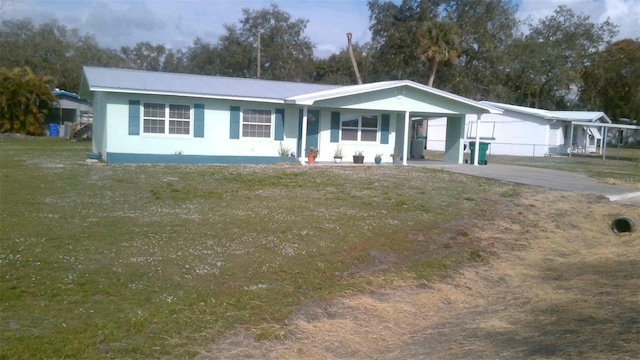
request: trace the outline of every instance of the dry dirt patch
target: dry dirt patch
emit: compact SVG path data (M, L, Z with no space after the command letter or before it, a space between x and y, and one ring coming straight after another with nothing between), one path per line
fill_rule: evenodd
M608 226L617 216L628 216L640 223L640 207L613 204L599 197L534 189L505 204L493 219L465 229L491 255L488 263L466 267L444 281L426 284L408 279L396 279L395 286L373 290L367 294L350 296L305 308L284 325L271 325L283 338L271 341L256 341L248 332L240 331L230 334L201 352L199 359L425 359L508 359L521 358L544 359L559 358L594 359L635 358L640 351L640 232L616 236Z

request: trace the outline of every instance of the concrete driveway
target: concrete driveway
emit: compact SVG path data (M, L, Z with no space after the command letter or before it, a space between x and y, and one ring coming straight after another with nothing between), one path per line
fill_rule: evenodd
M522 166L495 164L491 164L484 166L475 166L467 164L451 165L437 161L423 160L407 161L410 166L424 166L464 174L489 178L510 182L573 192L601 195L615 202L640 205L640 190L619 186L600 183L594 179L581 174L569 172Z

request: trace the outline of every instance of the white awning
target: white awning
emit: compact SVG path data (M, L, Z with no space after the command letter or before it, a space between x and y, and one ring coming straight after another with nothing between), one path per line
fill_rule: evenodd
M589 134L593 136L596 139L602 139L602 137L599 132L597 128L589 127L587 129Z

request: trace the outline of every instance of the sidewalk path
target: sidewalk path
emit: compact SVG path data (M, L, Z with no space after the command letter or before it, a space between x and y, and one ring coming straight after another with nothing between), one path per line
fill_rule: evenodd
M491 164L484 166L475 166L467 164L445 164L438 161L420 160L418 161L409 161L408 164L414 166L422 166L464 174L489 178L510 182L574 192L602 195L615 202L640 205L640 190L600 183L594 179L584 175L570 172L522 166L498 164Z

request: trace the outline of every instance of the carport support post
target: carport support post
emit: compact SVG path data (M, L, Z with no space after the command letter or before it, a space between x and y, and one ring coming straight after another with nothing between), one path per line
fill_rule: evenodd
M476 129L475 145L474 158L474 166L479 166L478 162L479 158L480 142L480 135L479 137L480 131L480 123L481 117L480 115L476 115L476 124L477 122Z
M569 154L569 158L571 158L571 156L573 149L573 131L574 129L573 122L570 122L570 135Z
M299 159L301 164L305 164L306 142L307 127L308 111L308 106L305 105L303 108L302 128L301 141L301 153L299 154L300 158Z
M462 116L455 116L447 117L446 133L444 162L447 164L461 164L463 159L463 143L465 124L465 118L463 114Z
M407 165L408 153L409 132L410 118L410 112L406 110L405 115L404 139L403 150L403 165Z
M605 127L601 127L600 130L601 137L600 142L601 140L600 149L600 154L604 153L603 152L603 145L605 132ZM597 138L596 140L596 146L597 144Z
M603 137L601 147L603 158L604 161L606 158L606 148L608 132L608 127L603 127Z

